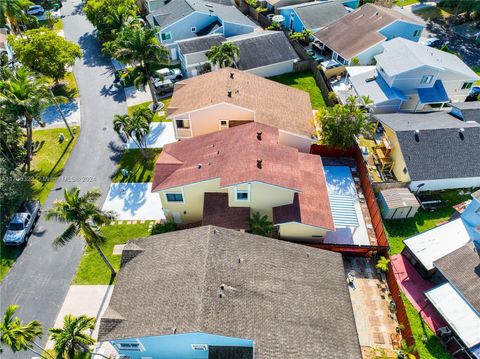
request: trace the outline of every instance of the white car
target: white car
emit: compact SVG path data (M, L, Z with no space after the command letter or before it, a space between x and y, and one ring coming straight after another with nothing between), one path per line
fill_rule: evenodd
M27 11L27 14L30 15L43 15L45 11L43 7L40 5L33 5L32 7L31 5Z
M181 80L183 77L182 72L177 68L171 68L173 69L167 68L163 68L156 71L156 75L161 79L176 81Z

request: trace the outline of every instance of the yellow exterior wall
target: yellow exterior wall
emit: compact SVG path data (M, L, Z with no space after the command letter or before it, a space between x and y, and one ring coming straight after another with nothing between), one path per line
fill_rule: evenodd
M382 123L384 129L384 133L389 140L392 146L391 154L391 158L394 162L393 168L393 172L397 180L401 182L409 182L410 178L408 173L408 171L406 175L403 171L406 166L403 155L401 151L400 145L397 137L394 131L392 131L389 127Z
M286 239L294 241L296 239L300 239L303 241L309 241L313 243L322 243L324 238L314 237L315 236L326 236L326 230L322 228L306 225L299 223L287 223L279 225L279 231L281 239Z

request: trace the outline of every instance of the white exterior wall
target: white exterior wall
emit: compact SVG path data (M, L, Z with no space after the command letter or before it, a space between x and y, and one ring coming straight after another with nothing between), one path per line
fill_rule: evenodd
M293 72L293 68L294 60L286 62L278 63L262 67L247 70L245 71L262 77L270 77L287 73L292 72Z
M378 44L377 44L361 53L356 56L360 60L359 64L362 65L369 65L373 63L374 57L375 56L383 52L383 42Z
M309 154L312 142L312 139L281 130L279 130L279 141L281 144L296 148L301 152Z
M421 181L412 181L409 186L409 188L412 192L416 192L418 184L424 183L425 185L421 188L420 192L427 191L434 191L446 189L468 188L473 187L480 187L480 177L472 177L468 178L464 178L444 179Z

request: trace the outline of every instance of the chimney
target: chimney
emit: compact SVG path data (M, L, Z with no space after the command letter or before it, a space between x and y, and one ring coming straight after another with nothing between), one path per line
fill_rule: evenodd
M260 142L262 139L262 131L257 131L257 138Z
M234 73L232 72L230 72L230 79L234 79Z
M257 168L262 169L262 159L257 159Z
M232 97L232 92L230 89L227 93L228 97Z

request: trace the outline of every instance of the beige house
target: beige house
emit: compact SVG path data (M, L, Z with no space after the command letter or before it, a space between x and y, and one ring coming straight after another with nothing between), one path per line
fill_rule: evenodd
M317 156L303 153L294 148L280 144L280 131L273 127L253 122L247 124L166 145L156 163L152 191L159 193L165 215L176 222L184 224L200 223L204 225L216 225L239 230L249 229L246 222L251 213L258 212L269 217L277 227L282 238L305 240L315 242L322 242L327 230L334 230L333 220L321 158Z
M183 139L202 135L226 129L250 122L257 122L278 128L280 143L294 147L303 152L309 153L312 140L310 121L313 117L309 94L303 91L245 72L230 68L225 68L220 70L178 82L168 109L167 117L173 121L176 138Z

